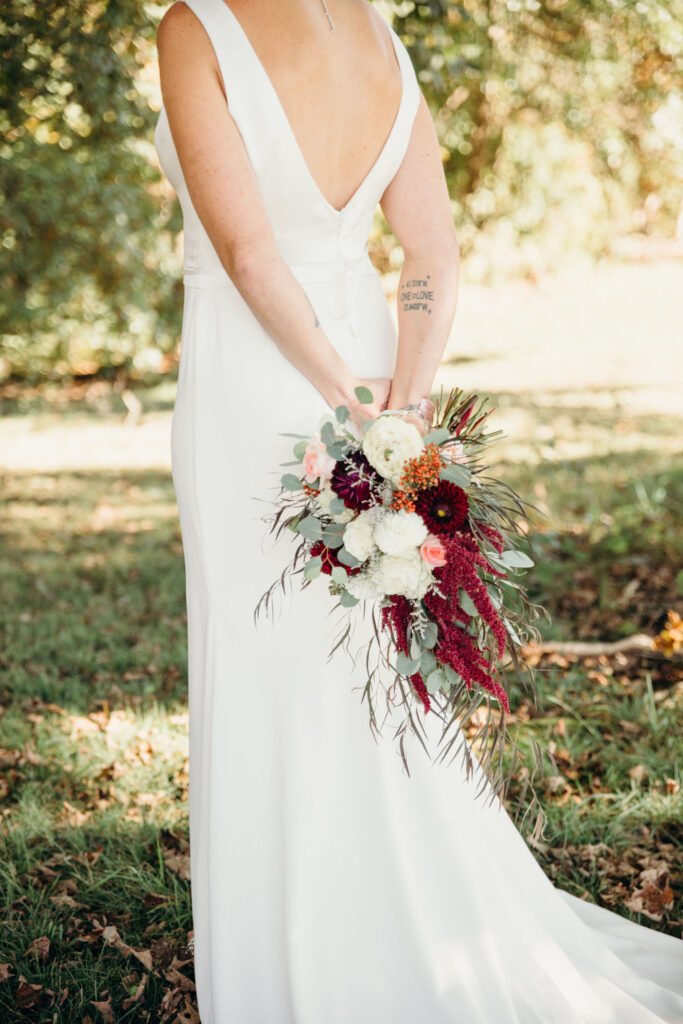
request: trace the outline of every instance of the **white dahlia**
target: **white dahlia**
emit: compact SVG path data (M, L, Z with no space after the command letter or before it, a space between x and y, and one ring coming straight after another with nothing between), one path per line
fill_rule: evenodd
M385 554L380 557L373 568L372 575L382 593L387 595L396 594L415 599L423 597L432 581L432 572L420 556L419 551L402 556Z
M374 526L376 514L372 508L362 511L346 525L343 535L343 544L347 551L354 557L363 563L376 549L374 538Z
M374 538L377 545L382 552L389 555L402 555L418 548L426 537L428 530L421 516L414 512L400 510L385 513L376 524L374 531Z
M347 590L355 597L360 600L374 600L383 596L382 590L379 587L372 571L347 576L348 577L345 584Z
M397 487L405 461L409 459L419 456L424 447L422 437L416 426L399 417L388 415L384 416L380 415L365 432L362 444L362 450L370 463L382 477L388 479Z

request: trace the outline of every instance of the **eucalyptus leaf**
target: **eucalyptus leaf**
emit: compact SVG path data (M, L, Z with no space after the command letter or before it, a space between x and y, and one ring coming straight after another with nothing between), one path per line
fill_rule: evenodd
M304 457L306 450L308 446L306 440L299 440L293 447L293 453L298 460L298 461L302 461Z
M448 681L453 686L458 686L462 681L462 677L449 665L445 664L441 666L445 673Z
M359 599L351 594L345 589L339 596L340 604L344 607L352 607L359 603Z
M328 421L324 421L320 430L320 440L326 445L333 444L336 438L336 433L332 422Z
M320 575L321 571L322 560L320 556L314 556L304 565L303 574L305 579L310 580L314 579Z
M411 658L402 652L398 652L396 659L396 667L399 673L405 676L409 676L415 673L420 668L420 660Z
M321 539L322 535L322 527L319 519L311 515L307 515L302 518L297 525L297 532L309 540L315 541Z
M497 609L501 608L503 603L503 599L496 587L490 584L487 584L486 587L490 598L495 608Z
M341 546L343 542L343 524L330 524L323 529L322 534L322 539L326 546L330 548L337 548Z
M441 427L432 430L423 436L423 443L426 445L430 443L433 443L438 445L449 439L451 435L450 431L447 428Z
M438 639L438 628L435 622L429 621L425 627L422 634L422 642L425 648L431 649L435 647Z
M478 616L479 613L472 599L464 590L460 590L459 597L459 602L460 606L465 613L471 616Z
M502 552L500 559L506 567L515 568L528 568L533 566L534 562L524 552L514 549L510 549Z
M441 479L445 479L461 487L465 487L471 482L471 472L465 467L461 465L451 463L442 467L439 474Z
M355 567L361 564L359 560L349 552L342 546L336 553L336 557L341 563L350 567Z
M326 445L327 454L336 461L338 461L343 458L348 446L343 440L337 440Z
M340 584L345 585L347 578L347 574L345 570L340 566L334 566L331 573L331 579Z
M348 419L350 414L347 406L343 404L336 407L335 411L335 415L337 419L340 423L345 423Z
M410 656L414 659L420 660L423 648L417 635L414 635L411 640L410 645Z
M420 664L420 671L424 677L435 669L437 664L436 658L431 650L425 650L422 654Z
M354 388L354 392L360 404L370 404L373 400L373 394L369 388L363 385L359 385Z
M444 673L440 667L436 667L425 679L425 684L429 693L433 695L446 686L446 678Z
M346 506L343 499L336 497L331 499L329 503L329 507L330 511L333 515L337 515L341 513L345 510Z
M282 474L281 481L282 487L287 490L292 491L301 490L303 485L301 479L291 473Z

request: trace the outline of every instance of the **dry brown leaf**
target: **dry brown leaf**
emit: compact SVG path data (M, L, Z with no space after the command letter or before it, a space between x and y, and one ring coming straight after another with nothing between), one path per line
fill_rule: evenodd
M18 1005L22 1008L26 1009L36 1006L42 993L50 990L45 990L43 984L35 984L29 983L23 975L19 975L18 986L15 997Z
M164 862L167 868L183 880L190 880L190 857L186 855L164 852Z
M639 764L632 767L628 772L629 777L634 780L638 784L642 784L649 774L647 766Z
M152 955L150 950L137 950L124 942L115 926L109 925L102 929L102 937L108 944L112 945L125 955L130 955L139 960L148 971L153 971Z
M107 1000L101 1001L90 1000L91 1004L99 1011L105 1024L115 1024L111 996Z
M133 995L122 1000L122 1008L127 1009L132 1005L140 1001L144 992L149 976L148 974L143 974L140 981L137 986Z
M25 950L25 955L36 955L42 960L46 960L49 955L51 942L48 936L43 935L33 940Z
M672 890L667 884L661 887L653 882L647 882L643 887L635 890L630 898L625 901L625 906L633 912L640 913L657 922L661 921L665 911L670 910L673 905L674 895Z

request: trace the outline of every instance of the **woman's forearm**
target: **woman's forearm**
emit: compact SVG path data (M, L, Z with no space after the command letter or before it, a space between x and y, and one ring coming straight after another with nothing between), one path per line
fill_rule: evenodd
M332 408L349 401L358 380L325 334L317 315L305 291L276 247L268 242L261 247L254 247L224 255L222 261L235 285L259 321L288 360L307 377Z
M406 254L397 292L398 350L388 407L397 408L429 395L451 330L457 305L459 281L459 252L457 248L425 254Z

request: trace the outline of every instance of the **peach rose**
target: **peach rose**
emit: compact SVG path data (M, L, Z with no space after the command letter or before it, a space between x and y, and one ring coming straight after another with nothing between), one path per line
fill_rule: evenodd
M430 567L438 567L446 564L446 550L440 538L430 532L420 546L419 551L422 558Z
M303 459L304 477L307 483L311 484L319 477L321 489L328 482L336 463L327 453L325 444L316 438L307 445Z

